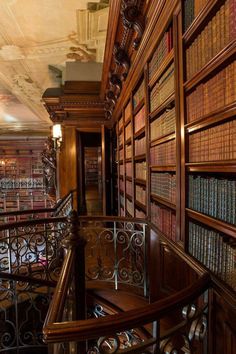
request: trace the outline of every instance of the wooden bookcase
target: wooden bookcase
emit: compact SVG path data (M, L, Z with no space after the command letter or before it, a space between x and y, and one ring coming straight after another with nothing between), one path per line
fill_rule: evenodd
M176 2L168 16L164 16L165 8L156 25L160 25L160 31L154 40L147 44L145 60L141 63L142 68L133 80L132 87L127 89L124 102L120 102L119 118L117 122L119 179L119 214L128 216L145 217L155 225L171 244L192 256L194 260L210 271L217 284L228 293L236 290L236 108L236 5L234 0L185 0Z

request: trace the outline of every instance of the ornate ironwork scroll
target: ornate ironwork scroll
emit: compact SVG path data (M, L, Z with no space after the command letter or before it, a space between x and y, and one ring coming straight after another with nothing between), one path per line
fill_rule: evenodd
M122 222L98 223L94 222L81 228L80 230L87 242L86 249L86 257L87 261L86 270L86 276L88 280L97 280L113 282L116 290L120 284L128 284L143 289L145 297L147 292L146 283L146 237L145 230L146 224L143 223L137 224L130 222Z
M56 199L56 190L57 186L56 175L56 151L54 147L54 143L52 138L48 138L45 149L42 153L42 157L44 177L44 182L47 194L51 197L54 202Z

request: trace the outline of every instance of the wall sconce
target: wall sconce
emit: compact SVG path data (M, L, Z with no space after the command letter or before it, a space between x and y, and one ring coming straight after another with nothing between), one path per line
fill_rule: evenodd
M62 140L62 135L61 124L54 124L52 128L52 137L54 144L54 148L55 150L59 150L61 148Z

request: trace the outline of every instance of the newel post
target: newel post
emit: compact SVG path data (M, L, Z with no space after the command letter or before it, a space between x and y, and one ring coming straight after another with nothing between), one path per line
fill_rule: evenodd
M67 249L72 248L75 252L73 267L73 276L75 299L73 308L74 310L73 320L81 320L86 319L86 295L85 272L85 250L86 240L80 235L79 230L79 219L76 211L72 210L68 216L69 228L69 233L68 237L64 241L64 245Z

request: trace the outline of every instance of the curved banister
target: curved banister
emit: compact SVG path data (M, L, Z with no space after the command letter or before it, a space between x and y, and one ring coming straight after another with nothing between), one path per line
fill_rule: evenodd
M132 310L122 313L100 318L67 322L60 322L63 314L63 308L62 304L65 304L67 291L65 284L69 285L69 278L71 274L73 261L69 261L69 257L71 257L73 253L72 249L66 257L64 266L55 291L55 295L52 302L45 322L43 331L45 341L48 343L76 341L82 341L97 338L104 335L111 335L120 332L129 328L135 328L156 320L162 316L167 314L179 307L187 304L201 294L208 288L210 279L208 273L204 273L196 282L175 294L148 305L141 307L137 310Z
M1 272L0 273L0 279L10 280L12 281L21 282L25 282L27 283L40 285L52 287L52 288L56 287L57 282L50 280L38 278L35 278L28 276L16 274Z

